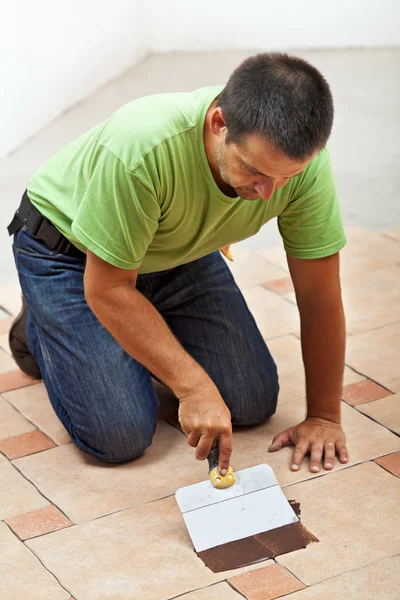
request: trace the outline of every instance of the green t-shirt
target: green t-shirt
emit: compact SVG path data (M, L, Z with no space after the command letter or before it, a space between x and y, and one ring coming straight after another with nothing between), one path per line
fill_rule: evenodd
M89 249L105 261L123 269L139 269L139 273L162 271L200 258L223 246L253 236L269 220L278 216L278 225L287 253L297 258L319 258L338 252L346 243L328 150L324 149L311 161L303 173L291 179L283 188L277 189L269 201L248 201L239 197L230 198L220 191L211 174L203 142L203 126L207 109L223 88L201 88L191 93L161 94L137 99L120 108L105 121L68 145L48 161L35 173L28 186L28 195L37 208L75 245L84 252Z

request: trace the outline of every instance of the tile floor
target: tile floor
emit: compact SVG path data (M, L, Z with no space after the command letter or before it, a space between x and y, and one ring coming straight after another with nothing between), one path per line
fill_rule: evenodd
M297 310L291 284L280 247L249 251L233 245L234 263L229 263L278 365L282 385L277 412L265 426L235 431L233 465L237 470L265 462L272 466L287 498L301 502L302 522L321 541L302 550L231 572L212 574L195 554L173 495L177 488L205 479L206 465L196 462L183 434L160 416L154 443L144 456L136 461L120 465L104 465L78 451L53 412L43 383L31 381L19 372L9 353L7 334L12 318L20 309L20 293L17 283L0 286L0 523L0 575L1 599L8 600L51 598L57 600L166 600L178 597L190 600L235 599L268 600L284 596L295 600L381 598L385 600L397 599L400 582L400 537L398 533L400 485L400 312L399 281L400 245L398 230L381 234L357 227L348 229L350 249L345 249L343 287L349 323L342 411L350 455L349 465L336 465L332 472L309 473L308 460L297 474L289 470L291 451L288 447L273 455L266 452L274 434L302 419L304 412L304 385Z

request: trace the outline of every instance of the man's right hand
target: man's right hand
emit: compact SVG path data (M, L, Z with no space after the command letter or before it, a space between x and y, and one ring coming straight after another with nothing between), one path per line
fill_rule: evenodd
M195 457L199 460L207 459L215 439L219 441L219 470L221 474L225 474L222 470L228 470L232 451L232 431L231 414L214 383L210 379L205 381L180 399L179 416L179 421L184 432L188 437L188 444L196 449Z

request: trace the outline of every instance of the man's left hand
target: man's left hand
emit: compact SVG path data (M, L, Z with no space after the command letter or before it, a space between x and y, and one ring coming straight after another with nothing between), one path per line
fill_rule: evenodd
M319 472L323 456L323 467L328 470L332 469L334 465L335 455L337 453L341 463L347 463L349 459L346 444L346 437L340 424L326 419L315 417L309 417L296 426L289 428L275 436L269 449L270 453L280 450L283 446L292 445L296 445L292 458L291 468L294 472L299 470L305 455L310 454L310 472Z

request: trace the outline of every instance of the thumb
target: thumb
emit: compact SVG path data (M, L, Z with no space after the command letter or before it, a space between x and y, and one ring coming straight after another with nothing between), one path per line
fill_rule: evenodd
M279 450L284 446L288 445L292 440L291 439L290 431L291 430L287 429L274 437L272 442L269 448L268 449L269 452L274 452Z

